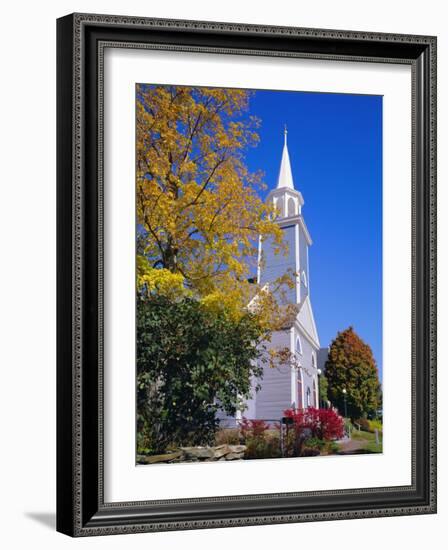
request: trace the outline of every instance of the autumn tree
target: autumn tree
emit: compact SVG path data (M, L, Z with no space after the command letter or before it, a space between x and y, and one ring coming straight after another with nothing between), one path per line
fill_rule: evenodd
M340 411L344 411L344 389L346 390L347 410L350 418L357 418L371 414L375 415L379 407L380 402L381 390L376 363L371 349L356 333L353 328L349 328L339 333L330 346L328 358L325 367L325 373L328 383L328 398Z
M263 203L258 194L263 187L261 173L251 173L244 162L247 149L256 145L259 139L257 132L260 120L246 114L251 92L238 89L206 88L148 85L137 85L136 131L137 135L136 190L138 233L139 277L151 276L152 269L164 269L183 277L184 284L198 299L202 299L212 307L226 308L235 312L246 307L250 298L251 290L248 279L256 263L258 238L272 238L281 254L281 231L272 219L273 207ZM280 284L291 284L281 280Z
M260 288L248 280L256 267L259 237L272 240L276 253L286 253L280 228L274 221L276 212L272 205L265 205L258 194L264 187L261 173L250 173L245 162L246 151L258 143L259 120L247 114L251 93L244 90L174 86L138 85L136 91L137 306L137 381L138 447L141 452L162 452L168 445L201 444L211 442L217 423L218 408L232 415L253 389L252 381L261 376L262 343L276 327L283 327L294 306L283 304L281 298L287 287L295 284L294 274L286 273L267 288Z

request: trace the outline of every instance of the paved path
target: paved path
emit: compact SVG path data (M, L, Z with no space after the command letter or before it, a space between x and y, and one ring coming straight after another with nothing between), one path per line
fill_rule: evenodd
M362 440L346 439L346 440L338 442L340 449L339 454L351 454L363 448L367 442L367 440Z

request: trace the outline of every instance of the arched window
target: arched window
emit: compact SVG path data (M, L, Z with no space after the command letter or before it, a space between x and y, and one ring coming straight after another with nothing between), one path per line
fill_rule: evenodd
M311 391L309 387L307 387L306 396L306 406L309 407L311 406Z
M289 198L288 203L288 216L295 216L296 214L296 209L295 202L293 198Z
M297 353L302 354L302 348L301 341L299 336L297 336L296 343L296 351Z
M297 408L302 410L303 406L303 385L302 372L300 368L298 371L297 383L298 387L297 402Z
M312 366L315 370L316 366L316 359L315 354L313 351L311 358L312 364Z
M275 206L277 211L277 216L279 217L283 217L284 211L283 213L284 206L284 202L282 197L280 197L276 202Z

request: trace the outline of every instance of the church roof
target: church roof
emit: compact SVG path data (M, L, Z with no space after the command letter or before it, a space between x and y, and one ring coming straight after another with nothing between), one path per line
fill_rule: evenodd
M294 186L290 161L287 144L287 130L285 126L284 135L284 144L281 162L278 180L277 189L282 188L294 189Z

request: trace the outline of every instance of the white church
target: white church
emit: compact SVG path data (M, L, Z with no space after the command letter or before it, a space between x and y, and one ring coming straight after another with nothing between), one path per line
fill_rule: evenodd
M319 407L318 378L319 371L317 361L320 344L311 304L308 250L312 243L302 212L304 201L301 193L294 185L287 143L287 131L285 127L284 144L279 174L276 188L269 193L266 200L273 202L279 214L276 220L282 230L284 242L288 245L286 253L274 253L275 247L272 241L259 239L259 252L257 282L263 289L286 273L296 274L294 287L287 290L287 301L298 305L298 312L293 322L282 330L273 333L271 341L266 343L266 348L289 349L294 358L291 364L284 364L273 368L267 364L261 363L263 370L263 378L259 383L262 387L258 392L252 391L252 398L244 403L245 410L237 415L237 420L243 416L249 419L263 419L269 421L279 421L283 416L283 411L291 407L297 409L312 407Z

